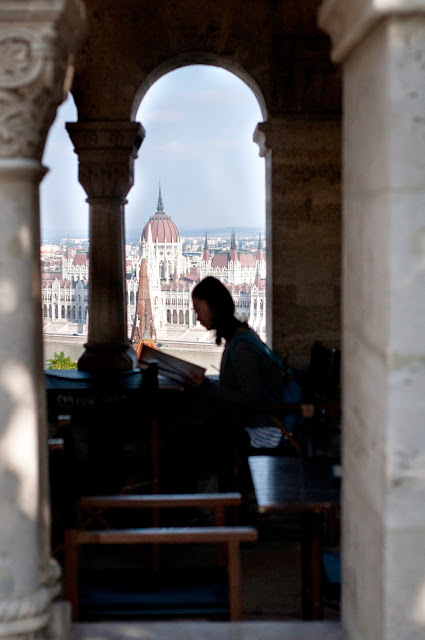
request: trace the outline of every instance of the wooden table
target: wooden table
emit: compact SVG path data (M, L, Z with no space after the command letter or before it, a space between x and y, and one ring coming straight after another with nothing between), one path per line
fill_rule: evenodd
M261 456L250 456L249 462L259 513L299 512L302 518L303 532L302 559L303 619L322 619L323 613L321 590L321 527L323 516L340 507L340 489L337 479L333 478L331 461L320 459L307 459L295 457Z

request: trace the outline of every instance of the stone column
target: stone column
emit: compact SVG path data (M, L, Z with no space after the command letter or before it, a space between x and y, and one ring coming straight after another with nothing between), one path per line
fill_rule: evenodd
M332 37L334 60L342 62L344 79L343 262L343 398L344 433L343 618L346 637L355 640L417 640L425 638L425 230L425 100L424 77L425 45L425 0L342 0L323 3L319 16L320 24Z
M313 340L320 339L328 346L339 347L340 317L339 290L340 284L340 117L289 114L284 117L273 117L257 126L253 139L260 145L260 155L266 158L267 284L267 296L272 305L271 313L267 313L267 337L282 354L287 352L307 363Z
M121 369L134 369L137 365L137 357L127 336L127 317L125 283L125 252L124 207L127 193L133 184L134 160L144 136L144 130L139 123L127 122L88 122L68 123L67 128L79 158L79 179L88 196L87 200L90 206L89 322L88 341L85 352L77 363L80 370Z
M42 0L2 2L0 8L0 293L0 637L12 640L42 638L46 633L65 635L65 628L47 631L49 620L57 619L57 606L51 606L51 600L59 591L59 566L50 557L50 518L47 476L47 440L42 345L39 199L39 183L45 173L41 159L48 130L55 116L57 106L63 100L70 53L80 42L84 20L82 5L76 0L58 0L53 4Z

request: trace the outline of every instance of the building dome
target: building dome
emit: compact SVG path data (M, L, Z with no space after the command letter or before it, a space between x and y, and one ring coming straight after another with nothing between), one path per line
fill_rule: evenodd
M153 242L166 243L178 242L180 238L178 230L175 224L170 217L165 214L161 194L161 188L159 188L159 193L157 209L155 215L151 217L144 227L142 234L142 240L147 241L149 228L150 228Z

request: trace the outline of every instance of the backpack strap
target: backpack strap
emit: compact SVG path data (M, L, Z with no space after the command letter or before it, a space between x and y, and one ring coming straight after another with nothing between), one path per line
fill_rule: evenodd
M234 347L237 342L245 341L252 345L257 351L266 355L279 369L282 375L282 382L286 370L285 366L277 354L273 352L270 348L257 337L249 332L241 332L235 335L229 346L229 354L232 359L234 358ZM274 425L278 427L284 436L300 455L304 455L302 449L293 436L291 430L285 425L285 421L293 417L288 413L283 419L279 416L270 414L269 416ZM294 389L295 382L289 385L291 390L284 389L286 384L282 383L282 403L292 403L295 401L297 403L301 401L301 395L295 398L294 395L298 395L298 388Z
M285 371L285 367L282 361L276 353L271 350L268 346L257 337L250 332L246 331L238 333L234 336L230 342L230 355L233 360L234 355L233 354L236 343L243 341L247 342L253 346L258 352L262 353L268 357L281 371L283 374Z

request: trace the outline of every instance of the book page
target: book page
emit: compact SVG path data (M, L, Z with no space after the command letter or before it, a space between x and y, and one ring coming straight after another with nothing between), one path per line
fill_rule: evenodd
M201 376L205 373L206 369L200 366L170 355L163 352L144 345L143 345L139 361L145 363L156 362L158 365L158 370L159 374L181 383L190 383L188 376L189 373L194 373Z

